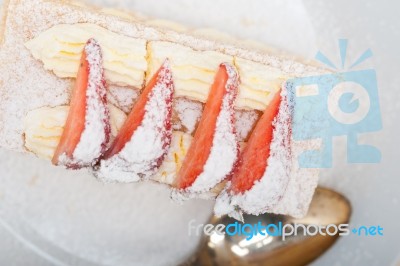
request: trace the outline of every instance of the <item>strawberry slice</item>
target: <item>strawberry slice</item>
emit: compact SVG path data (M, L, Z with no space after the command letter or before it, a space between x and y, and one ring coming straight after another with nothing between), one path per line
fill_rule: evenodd
M97 174L99 178L123 182L130 182L149 177L158 169L167 153L171 141L172 133L171 121L172 115L172 105L174 89L173 81L168 58L154 75L143 91L117 136L101 161Z
M174 186L179 189L188 189L194 192L202 192L210 189L227 177L231 172L238 156L238 143L235 132L234 121L234 103L237 93L239 78L236 69L230 65L225 63L220 65L213 84L210 89L209 96L207 101L201 118L193 139L176 179Z
M109 141L110 137L109 111L107 106L106 91L106 86L102 64L102 55L101 48L95 39L89 39L83 50L81 58L74 89L72 95L69 112L61 138L52 160L53 164L58 165L64 165L70 168L76 169L94 164L98 158L102 155Z
M245 192L252 188L255 182L261 179L265 172L268 166L267 161L270 155L270 147L273 136L273 131L274 129L273 122L278 113L281 100L280 91L278 91L262 115L252 133L246 146L240 155L239 159L232 176L231 185L231 191L236 194Z

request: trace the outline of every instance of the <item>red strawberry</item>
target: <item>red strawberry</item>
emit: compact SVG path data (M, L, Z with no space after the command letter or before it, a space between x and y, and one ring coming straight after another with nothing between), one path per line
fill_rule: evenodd
M236 137L234 123L234 102L236 97L239 80L236 69L232 66L226 63L220 65L213 84L200 121L191 144L176 179L175 186L179 189L185 189L189 188L195 192L200 192L208 190L213 187L227 177L232 170L237 158L238 152L238 143Z
M105 179L122 181L123 182L136 181L141 178L148 178L161 164L168 150L171 140L172 132L171 123L174 86L168 59L166 60L147 85L143 91L117 136L109 149L105 154L98 170L98 176Z
M235 168L231 182L231 190L235 193L242 193L251 189L255 182L261 179L265 172L268 166L267 161L270 155L270 147L273 135L274 128L273 123L274 119L278 113L281 100L280 91L276 93L273 99L264 112L253 131L246 146L240 155L237 166Z
M67 120L59 143L52 160L53 164L58 165L64 165L70 168L76 169L94 164L98 158L102 155L110 138L109 110L108 112L106 94L106 85L103 72L102 61L102 55L101 48L95 39L89 39L83 50L74 90L73 91Z

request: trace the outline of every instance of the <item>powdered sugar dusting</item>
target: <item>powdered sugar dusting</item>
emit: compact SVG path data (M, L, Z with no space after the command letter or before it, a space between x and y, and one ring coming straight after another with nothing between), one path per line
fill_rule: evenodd
M219 183L229 175L233 168L238 156L238 143L235 130L234 121L234 110L233 106L237 93L237 89L239 81L238 73L234 67L226 63L224 63L229 78L225 87L226 92L222 101L221 109L216 122L216 127L210 154L204 166L203 172L199 175L191 186L186 189L190 193L199 193L207 191Z
M156 172L162 161L170 145L172 132L171 121L172 98L174 89L171 70L167 59L159 71L157 82L149 96L145 108L145 112L142 123L134 132L130 140L119 153L106 160L102 160L98 169L97 176L102 179L108 181L131 182L149 178Z
M64 154L61 155L58 162L63 165L71 165L88 166L94 164L103 153L110 139L110 134L111 130L110 125L110 116L107 104L106 95L106 85L104 80L104 76L102 64L102 56L101 49L96 40L90 39L84 48L88 65L88 86L86 92L86 103L85 126L80 138L79 142L73 153L73 158L69 158Z
M281 102L278 114L274 120L274 124L273 138L270 149L271 151L268 160L268 167L260 180L256 182L251 189L242 194L233 194L228 187L218 196L215 208L216 215L230 214L235 217L241 217L237 212L243 212L256 215L267 212L272 212L274 208L282 198L285 192L289 181L292 168L291 137L291 118L293 110L293 106L289 103L286 89L282 89L281 96ZM235 210L240 207L239 211Z
M124 87L116 85L110 84L108 86L108 90L107 101L116 106L126 113L127 113L131 110L133 105L136 101L140 94L140 92L138 89L134 89L130 87Z
M237 131L237 136L239 141L245 141L248 137L251 131L254 127L256 123L259 118L259 113L258 115L257 111L251 110L237 110L235 114L235 127Z
M196 125L200 119L202 113L203 107L201 103L193 101L183 98L175 99L174 110L178 119L178 121L173 126L175 130L184 130L186 133L191 134L194 132Z

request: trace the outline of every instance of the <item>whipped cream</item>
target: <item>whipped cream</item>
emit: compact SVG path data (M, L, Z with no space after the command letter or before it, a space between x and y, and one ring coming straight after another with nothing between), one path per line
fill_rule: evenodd
M233 63L237 67L241 81L235 105L237 109L254 109L263 111L272 99L272 97L279 89L285 77L284 73L270 66L239 58L240 57L232 57L218 52L210 51L197 51L179 44L169 42L157 41L151 41L148 46L149 52L149 73L153 74L165 58L171 58L171 66L173 71L177 97L182 96L187 98L205 103L208 97L209 89L213 81L214 75L220 63L225 62Z
M235 104L237 109L249 109L264 110L272 98L273 94L279 89L282 82L286 77L283 72L273 67L214 51L203 51L195 50L185 46L170 42L162 41L149 41L147 45L144 39L133 38L118 34L96 25L88 23L70 24L59 24L43 32L25 44L35 58L43 62L45 69L53 71L57 76L64 78L75 78L78 69L80 54L87 39L95 37L102 46L106 80L111 84L134 87L140 89L145 82L145 77L150 78L158 69L165 59L169 57L174 77L176 97L183 97L205 103L208 97L209 89L213 81L214 75L220 63L225 62L233 63L237 67L241 80L238 96ZM163 21L154 20L149 22L157 26L177 28Z
M159 41L152 41L148 43L149 55L149 75L147 75L148 79L158 70L158 68L166 58L170 59L171 66L174 77L175 91L175 96L178 97L182 96L187 98L205 103L208 97L209 90L214 79L215 74L219 66L223 62L233 63L233 57L218 52L210 51L197 51L185 46L169 42Z
M192 141L192 135L179 131L173 131L172 136L171 144L167 154L164 159L160 167L158 172L151 179L162 183L172 185L181 166Z
M63 131L70 107L68 106L58 106L56 107L43 107L30 111L26 116L23 123L24 125L24 132L25 148L38 156L38 157L50 160L53 156L56 148L60 140ZM115 138L126 119L126 114L114 105L108 104L108 108L110 113L111 138Z
M254 109L264 111L267 106L270 102L275 94L281 87L282 82L286 79L284 73L276 69L266 65L235 57L235 66L237 67L241 81L236 103L237 108L242 109Z
M53 71L58 76L64 78L75 78L79 67L80 55L87 40L94 37L99 43L102 48L105 74L105 78L109 83L124 86L130 86L138 88L142 87L147 67L146 54L146 41L143 39L133 38L112 32L95 24L85 23L77 24L58 24L40 34L25 44L35 58L43 62L45 69Z

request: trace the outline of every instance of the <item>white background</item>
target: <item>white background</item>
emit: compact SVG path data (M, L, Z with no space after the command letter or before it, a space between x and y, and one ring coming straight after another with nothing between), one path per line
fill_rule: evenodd
M261 41L306 57L313 57L319 49L336 63L340 62L336 39L349 38L348 61L352 61L369 47L375 55L359 68L375 68L377 73L383 124L383 131L360 137L362 141L380 147L382 154L382 163L375 165L347 165L345 154L346 137L336 138L334 148L334 168L322 172L320 183L344 193L351 201L353 208L351 225L381 225L384 229L384 237L359 237L351 236L342 238L313 265L386 265L397 262L396 258L400 252L398 241L400 234L398 229L400 176L398 172L399 151L400 71L400 21L398 17L399 6L396 1L350 1L346 0L328 1L306 0L302 1L222 0L204 0L200 1L178 0L163 1L153 0L110 0L102 1L107 5L133 9L156 17L174 20L193 27L210 27L220 29L237 36ZM103 186L82 172L72 174L52 167L37 159L0 150L0 215L0 261L13 265L52 265L47 259L63 258L73 255L86 259L112 265L131 264L134 257L153 259L153 264L162 263L172 264L188 255L195 245L185 237L187 221L194 217L200 222L207 219L211 206L209 202L196 201L179 208L167 201L168 195L165 189L148 184ZM133 223L142 226L149 224L158 228L159 233L131 228ZM52 256L40 257L42 251ZM27 224L32 231L24 231Z

